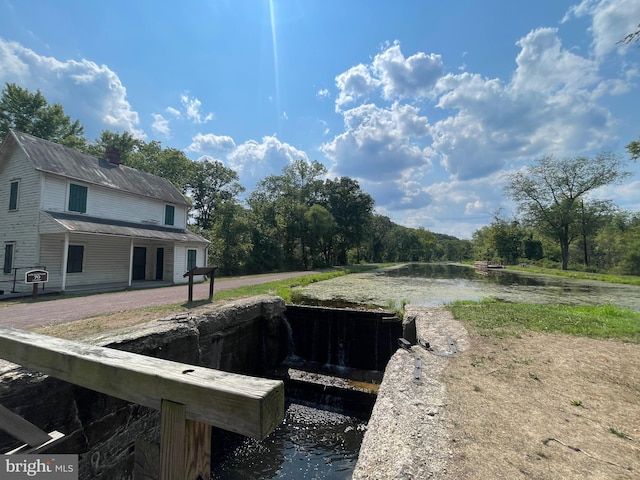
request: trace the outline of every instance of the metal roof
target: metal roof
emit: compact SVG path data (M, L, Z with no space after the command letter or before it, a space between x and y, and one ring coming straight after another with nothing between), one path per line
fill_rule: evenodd
M34 136L13 130L8 133L13 136L35 169L44 172L70 178L76 180L149 197L171 203L190 206L190 204L178 189L167 179L122 165L115 165L107 161L65 146L38 138Z
M82 215L59 212L45 211L43 212L70 233L97 234L160 240L175 241L204 244L208 244L209 241L198 235L188 230L171 228L153 225L142 225L138 223L110 220Z

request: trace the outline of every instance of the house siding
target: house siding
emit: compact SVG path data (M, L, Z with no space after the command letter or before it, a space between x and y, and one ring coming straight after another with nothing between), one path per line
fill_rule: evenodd
M24 167L29 165L24 152L19 149L15 149L4 166L0 166L0 264L4 264L5 244L9 242L15 244L12 267L19 268L17 275L18 282L24 285L24 273L28 268L36 265L39 242L37 233L40 199L40 174L34 169ZM16 210L9 211L10 186L12 181L19 180L18 202ZM14 273L4 274L0 268L0 290L10 290L13 286L6 282L12 282Z
M63 212L68 210L68 183L75 183L88 186L87 209L86 214L95 217L139 223L160 225L164 224L165 207L166 203L160 200L139 196L119 191L114 195L114 191L100 186L88 184L50 175L45 175L45 181L42 208L45 210ZM181 229L186 228L187 208L182 205L175 205L174 223L173 227Z
M193 249L197 251L197 266L206 266L205 251L207 250L203 246L194 244L192 245L187 244L185 245L181 244L176 246L174 250L175 254L175 262L174 260L175 269L173 279L173 283L185 283L189 280L183 276L187 271L187 251ZM204 279L203 275L194 277L194 281L201 281Z

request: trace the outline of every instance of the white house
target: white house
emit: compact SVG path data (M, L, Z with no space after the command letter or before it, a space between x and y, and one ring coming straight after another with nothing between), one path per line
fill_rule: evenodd
M0 278L0 291L31 291L32 286L25 284L25 272L35 267L44 267L50 273L46 290L64 291L69 288L90 285L119 284L131 286L133 282L154 280L175 283L187 282L184 273L194 266L206 266L208 241L187 229L189 203L177 188L166 179L121 165L119 152L115 149L108 150L102 159L26 134L11 130L0 146Z

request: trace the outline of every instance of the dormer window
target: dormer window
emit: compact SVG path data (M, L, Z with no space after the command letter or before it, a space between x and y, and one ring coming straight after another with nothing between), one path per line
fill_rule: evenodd
M88 190L86 186L79 185L71 183L69 186L69 195L68 210L73 212L86 213L87 209L87 192Z
M172 205L165 205L165 217L164 224L173 226L174 225L175 217L175 207Z

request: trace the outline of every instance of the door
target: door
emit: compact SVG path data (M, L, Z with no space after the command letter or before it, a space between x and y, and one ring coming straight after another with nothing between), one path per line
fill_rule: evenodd
M144 280L146 275L146 247L134 247L133 257L132 276L132 280Z
M155 275L156 280L163 280L163 275L164 253L164 249L163 247L159 247L156 251L156 277Z

